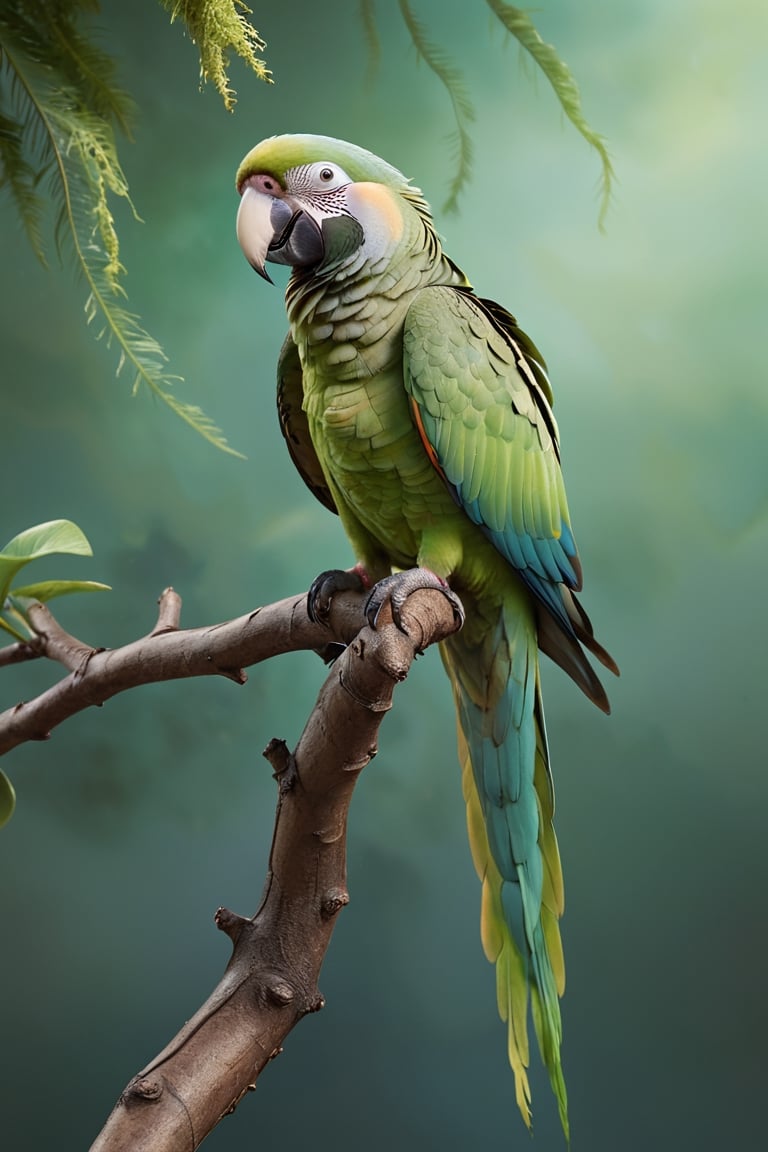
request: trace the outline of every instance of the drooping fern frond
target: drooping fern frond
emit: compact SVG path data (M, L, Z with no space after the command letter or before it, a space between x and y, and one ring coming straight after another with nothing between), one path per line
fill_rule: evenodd
M44 31L46 43L44 51L49 58L55 61L55 66L63 82L77 93L84 106L95 115L116 126L129 138L136 110L132 97L118 86L116 61L79 26L76 17L78 10L98 12L100 0L59 0L53 4L43 1L48 19L39 30ZM41 47L38 36L33 45L39 56Z
M510 34L514 36L543 72L553 89L565 114L577 130L598 153L602 166L600 189L599 225L602 229L610 200L614 173L604 138L590 128L582 112L580 94L573 75L558 55L554 47L543 40L526 12L500 0L486 0L490 8Z
M410 5L410 0L399 0L400 10L418 55L443 84L451 100L456 126L455 140L456 150L455 172L449 188L449 194L444 206L444 211L456 211L458 198L469 178L472 158L472 145L469 126L474 119L474 110L461 73L445 54L429 40L422 22L415 17Z
M229 54L232 49L264 82L271 83L271 75L264 62L257 54L263 51L265 43L248 19L251 11L242 0L161 0L162 4L171 14L171 20L181 19L186 26L192 41L198 48L200 56L200 73L202 82L211 81L223 99L227 109L231 111L234 107L236 96L228 81Z
M16 207L31 246L41 262L45 263L44 247L42 237L43 201L37 189L38 173L25 157L23 141L23 126L10 115L0 111L0 188L7 188Z
M85 314L89 323L100 322L97 334L118 351L118 376L125 367L132 374L134 392L143 384L213 445L232 453L222 433L196 406L183 403L171 390L179 378L167 372L167 359L159 343L142 328L137 316L125 309L118 238L109 202L110 194L130 202L127 183L118 159L113 124L128 124L131 104L114 86L112 61L75 28L75 13L94 6L89 0L0 0L0 161L4 183L13 198L37 253L42 255L40 188L45 187L56 211L54 234L59 253L69 246L88 290Z
M370 84L377 72L381 56L381 48L375 16L374 0L360 0L360 14L367 51L368 64L367 69L367 79Z

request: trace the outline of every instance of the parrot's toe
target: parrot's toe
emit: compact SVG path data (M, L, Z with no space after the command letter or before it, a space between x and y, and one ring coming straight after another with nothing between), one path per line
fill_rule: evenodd
M334 595L342 591L360 591L365 589L366 584L358 568L348 570L333 569L322 572L313 581L307 596L307 612L313 623L327 624L332 600Z
M389 575L375 584L365 603L364 612L369 625L375 629L380 611L386 601L390 602L393 621L401 631L407 632L403 625L401 613L405 602L412 593L420 589L433 589L441 592L448 600L452 608L457 627L463 626L465 615L461 601L444 580L429 569L425 568L415 568Z

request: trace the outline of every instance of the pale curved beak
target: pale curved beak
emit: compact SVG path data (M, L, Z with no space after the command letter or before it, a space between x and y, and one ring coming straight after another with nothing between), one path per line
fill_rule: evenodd
M265 267L269 247L275 236L277 222L273 218L273 209L282 202L257 190L252 185L246 185L243 191L237 215L236 228L238 241L247 259L254 269L268 282L273 283Z

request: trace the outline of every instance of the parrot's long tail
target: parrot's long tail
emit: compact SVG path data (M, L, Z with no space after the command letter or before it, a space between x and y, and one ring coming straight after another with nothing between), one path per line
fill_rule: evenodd
M568 1139L567 1098L560 1057L561 1027L559 999L564 989L564 963L558 923L564 904L561 864L553 825L554 799L539 684L537 640L532 610L517 597L490 611L488 605L478 605L482 625L456 634L441 645L443 660L453 685L458 715L459 747L472 857L482 884L481 936L485 954L496 966L498 1008L507 1025L509 1061L514 1072L518 1107L527 1125L531 1125L528 1028L529 996L538 1044L557 1100L563 1130ZM474 609L467 622L479 618Z

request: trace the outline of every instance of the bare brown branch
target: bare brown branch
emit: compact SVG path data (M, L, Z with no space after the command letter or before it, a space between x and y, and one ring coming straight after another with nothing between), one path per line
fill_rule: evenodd
M278 781L278 808L267 879L260 909L249 919L220 908L215 922L233 940L233 953L223 977L207 1001L162 1052L127 1085L91 1152L191 1152L254 1085L263 1067L280 1052L286 1035L303 1016L324 1006L316 983L338 912L348 901L346 878L346 829L349 801L359 773L375 753L379 724L391 705L394 686L406 676L416 652L456 630L451 606L440 592L420 590L410 596L401 614L407 633L395 626L385 605L374 630L361 624L360 595L346 593L333 599L331 635L351 641L330 672L293 755L282 741L272 741L265 752ZM295 648L321 647L329 632L307 621L303 598L283 601L232 624L185 634L164 634L159 640L187 637L183 650L198 669L197 659L244 663ZM169 667L167 650L154 653L158 671ZM131 653L122 658L132 667Z
M31 643L21 642L16 642L0 648L0 667L16 664L40 658L41 652L34 647Z
M36 653L62 663L71 674L32 701L22 702L0 714L0 756L26 741L46 739L57 725L89 706L100 706L116 694L140 685L166 680L220 674L240 684L245 682L244 668L284 652L306 649L324 649L330 640L345 644L357 634L363 622L361 593L347 592L335 597L327 626L311 622L306 612L306 595L295 596L257 610L232 621L199 629L181 630L174 628L173 621L179 619L181 600L171 588L162 594L158 625L151 635L114 650L95 649L67 633L43 604L33 604L27 614L36 634L33 646Z

